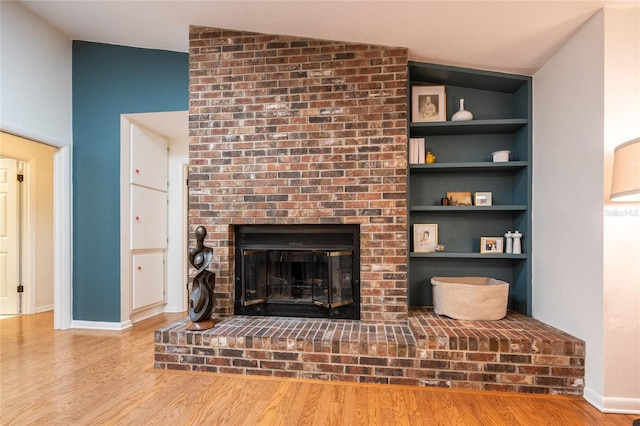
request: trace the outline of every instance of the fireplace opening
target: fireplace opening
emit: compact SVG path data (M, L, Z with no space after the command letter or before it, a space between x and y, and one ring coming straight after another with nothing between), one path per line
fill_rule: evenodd
M360 319L359 242L359 225L244 225L235 227L236 254L235 271L235 313L241 315L260 315L346 319Z

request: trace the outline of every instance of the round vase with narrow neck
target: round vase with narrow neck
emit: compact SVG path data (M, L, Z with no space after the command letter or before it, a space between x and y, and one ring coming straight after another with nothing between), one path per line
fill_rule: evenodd
M451 121L466 121L471 120L473 119L473 115L471 112L464 109L464 99L460 99L460 106L459 111L455 113L452 117Z

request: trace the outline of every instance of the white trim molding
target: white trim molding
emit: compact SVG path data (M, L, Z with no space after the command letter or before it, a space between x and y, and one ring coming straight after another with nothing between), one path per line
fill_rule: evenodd
M72 315L72 216L71 150L70 146L59 147L54 156L54 268L53 286L54 290L54 329L71 329Z
M76 329L83 329L106 330L111 330L118 331L126 329L131 327L132 325L131 321L117 322L106 322L94 321L72 320L71 323L71 328Z
M608 397L603 396L591 389L592 388L585 387L584 392L584 399L600 411L604 413L617 414L640 414L640 398Z

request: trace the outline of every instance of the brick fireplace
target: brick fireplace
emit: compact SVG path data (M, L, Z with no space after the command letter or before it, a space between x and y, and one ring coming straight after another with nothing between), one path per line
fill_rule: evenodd
M522 314L510 313L501 321L460 321L438 316L429 307L408 308L407 287L407 49L326 41L197 27L190 28L190 134L189 221L191 230L202 224L208 231L207 244L215 249L212 263L216 272L216 327L202 332L185 330L186 318L155 331L155 369L165 369L362 382L532 393L582 395L584 384L585 345L583 341ZM266 225L303 226L356 226L359 232L360 320L351 319L247 316L234 311L238 252L237 229Z
M216 266L216 315L233 315L234 297L234 227L240 225L358 224L360 228L360 319L365 322L407 323L407 223L406 125L407 49L297 38L208 28L192 27L190 33L190 167L189 188L190 228L203 225L208 229L208 243L215 248L212 264Z

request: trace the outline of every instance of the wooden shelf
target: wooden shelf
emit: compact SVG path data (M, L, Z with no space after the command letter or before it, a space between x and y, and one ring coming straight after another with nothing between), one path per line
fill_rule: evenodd
M493 206L410 206L410 211L415 212L435 212L458 213L469 212L480 213L503 212L508 212L527 211L527 205L495 205Z
M447 258L470 259L502 259L525 260L529 257L525 254L509 254L503 253L487 254L475 252L469 253L461 253L439 252L429 253L411 252L410 257L415 258Z
M409 64L411 68L411 84L422 84L426 82L433 84L453 85L458 86L509 93L513 93L519 90L523 86L529 83L528 77L524 76L513 74L482 70L478 70L438 64L410 61Z
M410 171L413 173L452 173L475 172L498 172L502 171L507 172L511 172L528 167L528 162L524 161L511 161L507 162L471 162L449 163L415 164L410 164Z
M528 124L528 119L500 119L498 120L478 120L462 121L428 122L410 123L410 132L412 137L446 135L493 134L512 133L522 128Z

